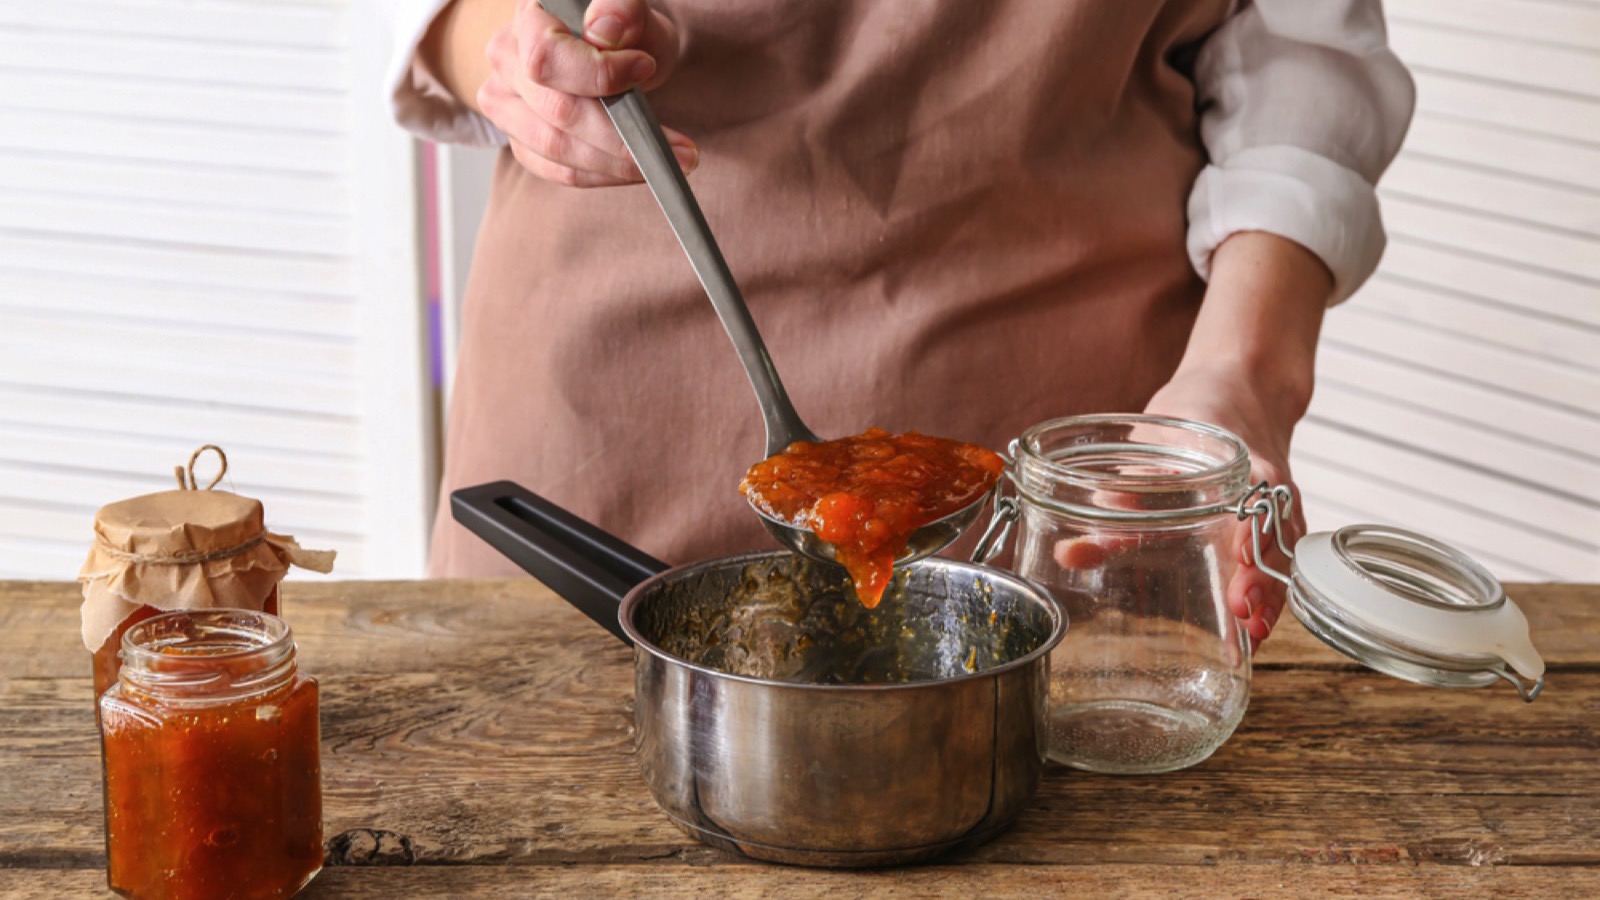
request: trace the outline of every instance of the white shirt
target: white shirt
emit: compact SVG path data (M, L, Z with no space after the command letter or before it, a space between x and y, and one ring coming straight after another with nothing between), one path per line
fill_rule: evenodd
M1386 241L1374 185L1398 151L1414 106L1414 85L1402 64L1389 49L1380 0L1239 0L1226 21L1202 43L1195 67L1201 136L1210 160L1197 178L1188 202L1188 253L1198 274L1208 277L1212 252L1233 232L1267 231L1293 240L1317 255L1335 276L1334 303L1351 295L1375 271ZM391 107L395 121L415 134L433 141L483 146L504 145L507 137L489 121L455 99L416 57L416 48L435 16L450 0L391 0L396 52L390 65Z

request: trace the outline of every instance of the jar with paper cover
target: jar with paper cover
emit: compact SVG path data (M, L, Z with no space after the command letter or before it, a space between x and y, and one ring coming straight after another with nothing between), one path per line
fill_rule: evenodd
M93 527L95 538L78 578L82 585L81 625L83 642L92 655L96 698L117 682L123 635L135 625L164 611L184 609L233 608L280 614L279 583L292 565L320 572L331 571L335 552L305 550L292 538L267 531L260 501L216 488L227 472L227 458L220 448L208 444L191 455L187 467L176 467L178 489L134 497L108 504L97 512ZM205 452L214 452L220 466L203 489L199 489L194 469Z

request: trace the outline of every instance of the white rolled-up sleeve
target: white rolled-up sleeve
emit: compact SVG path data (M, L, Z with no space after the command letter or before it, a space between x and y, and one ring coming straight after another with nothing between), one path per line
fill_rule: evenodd
M1389 48L1380 0L1245 0L1202 45L1195 66L1201 136L1209 158L1190 194L1188 248L1195 270L1208 279L1213 251L1233 232L1262 230L1293 240L1317 255L1335 276L1331 303L1345 299L1374 272L1387 242L1374 186L1398 150L1410 121L1416 95L1411 77Z
M393 51L387 71L386 84L392 117L397 124L419 137L436 142L480 146L506 145L508 139L492 122L455 98L432 71L423 63L417 51L434 20L450 0L386 0L382 3L393 29Z

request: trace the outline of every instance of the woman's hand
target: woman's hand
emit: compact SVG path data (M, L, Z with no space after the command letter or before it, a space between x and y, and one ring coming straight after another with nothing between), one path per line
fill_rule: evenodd
M487 51L493 72L477 93L478 108L510 137L513 154L530 172L556 183L585 187L619 185L642 181L642 177L598 99L639 86L650 90L664 81L677 60L679 35L673 22L641 0L595 0L586 14L581 38L532 0L523 0L510 24L491 38ZM698 150L685 135L664 129L678 162L687 173L698 164Z
M1288 462L1290 437L1297 416L1275 411L1250 376L1227 363L1208 367L1181 368L1147 405L1146 413L1203 421L1223 427L1241 438L1250 452L1252 484L1292 485ZM1240 564L1226 591L1230 611L1243 622L1254 647L1267 637L1279 618L1285 602L1285 586L1255 566L1248 522L1239 522L1232 540L1232 549ZM1305 519L1296 489L1296 502L1285 525L1284 543L1291 547L1306 532ZM1286 573L1288 563L1269 538L1262 543L1267 563L1278 571Z
M1314 378L1315 349L1327 301L1333 286L1329 271L1316 256L1290 240L1262 232L1241 232L1231 236L1213 252L1210 283L1183 359L1173 377L1148 403L1145 412L1210 422L1239 435L1251 454L1251 482L1292 485L1288 462L1291 434L1309 404ZM1254 645L1265 639L1280 616L1285 600L1284 586L1255 566L1248 522L1242 522L1232 544L1240 563L1226 595L1231 612L1243 621ZM1299 492L1285 529L1284 543L1291 547L1306 530ZM1271 540L1263 545L1267 564L1286 572L1288 563Z
M636 87L652 89L666 80L678 60L679 34L673 21L643 0L594 0L586 12L582 36L577 36L534 0L522 0L507 10L509 0L457 0L439 16L421 48L423 56L453 94L486 116L508 135L513 154L530 172L552 182L581 187L620 185L642 181L641 175L598 99ZM687 136L664 128L680 166L688 173L698 164L698 149Z

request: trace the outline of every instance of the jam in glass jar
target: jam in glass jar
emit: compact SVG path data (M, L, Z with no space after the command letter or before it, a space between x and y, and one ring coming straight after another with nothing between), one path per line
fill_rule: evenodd
M221 897L247 899L292 897L320 870L323 859L317 682L300 673L290 629L280 618L261 612L235 609L205 609L164 613L137 623L123 635L120 679L100 698L109 886L120 895L143 900L184 900Z

